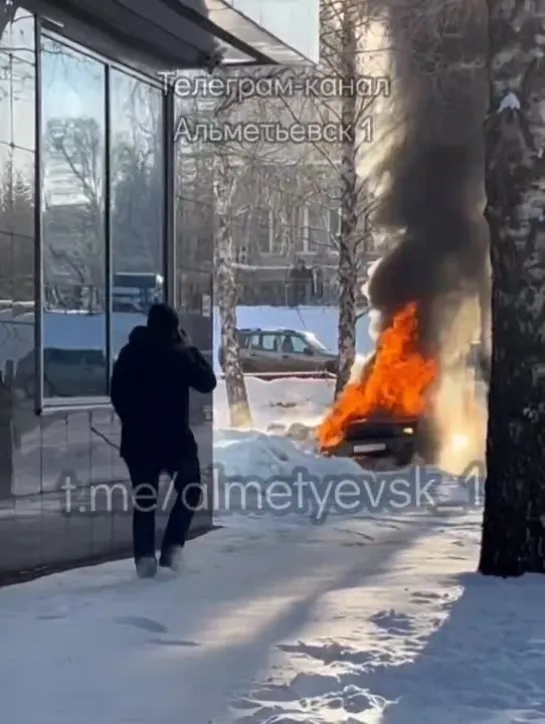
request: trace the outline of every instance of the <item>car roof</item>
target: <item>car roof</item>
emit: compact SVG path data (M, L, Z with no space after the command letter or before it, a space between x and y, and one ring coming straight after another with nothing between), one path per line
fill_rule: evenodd
M292 328L274 327L267 328L242 328L237 331L240 333L245 334L268 333L283 333L304 334L304 331L291 329Z

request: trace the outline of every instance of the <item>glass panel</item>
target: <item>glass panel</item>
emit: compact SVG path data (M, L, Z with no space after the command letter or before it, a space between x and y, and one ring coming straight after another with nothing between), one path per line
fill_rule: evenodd
M177 305L179 311L196 319L202 315L206 321L198 322L204 330L209 320L205 314L211 294L214 247L214 204L213 175L214 171L213 154L213 145L204 143L193 143L182 135L176 138L175 153L176 221ZM192 122L210 122L211 106L211 97L184 98L175 96L175 129L179 126L180 118L190 118ZM188 72L183 75L189 78L202 75ZM211 324L210 331L206 347L211 347Z
M11 155L10 171L12 176L11 191L11 205L9 217L9 225L4 228L16 235L34 238L35 225L34 212L34 172L35 152L14 146ZM33 252L29 256L29 268L33 270Z
M297 354L304 354L308 346L302 338L297 336L291 335L291 339L293 347L293 352Z
M3 0L0 4L0 50L10 54L14 58L25 61L29 64L34 64L35 57L34 40L34 18L32 14L20 7L18 2L9 2Z
M43 232L44 315L43 324L44 370L44 397L63 397L100 396L107 393L105 286L105 214L104 203L105 167L105 69L102 64L51 39L43 38L41 51L42 55ZM97 359L90 362L87 353L92 350L99 353ZM69 358L55 353L67 349L74 353Z
M35 442L39 439L40 421L34 414L33 386L34 387L34 172L35 161L34 144L35 85L33 16L13 4L8 7L0 25L0 500L4 501L12 496L39 492L41 483L40 451ZM21 548L22 564L27 565L38 549L36 536L31 536L33 540ZM0 568L13 561L13 550L0 557ZM25 381L26 391L19 382L22 377ZM6 534L0 525L0 536Z
M266 334L262 336L262 348L267 351L278 351L278 339L277 335Z
M18 59L11 54L0 50L0 101L2 105L2 113L0 117L0 143L13 144L21 148L33 149L34 145L34 66Z
M111 130L111 209L113 265L112 304L114 313L145 315L153 302L164 298L163 273L163 208L162 95L160 90L120 71L112 70L110 78ZM139 319L127 319L127 325L114 324L114 355L126 341L126 327L139 323Z
M326 347L314 334L309 332L305 332L304 336L307 341L309 347L325 352L328 351Z

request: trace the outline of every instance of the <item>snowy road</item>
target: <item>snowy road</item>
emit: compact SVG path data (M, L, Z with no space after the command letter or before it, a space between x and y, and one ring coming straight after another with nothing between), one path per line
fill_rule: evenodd
M482 723L545 722L545 585L532 578L514 583L483 580L467 574L475 568L480 515L475 512L465 516L435 518L424 514L372 519L343 519L318 527L305 522L247 520L244 527L218 530L189 544L188 570L181 579L134 580L129 561L54 576L0 591L0 676L5 721L51 724L130 724L210 724L264 724L365 722L369 724Z

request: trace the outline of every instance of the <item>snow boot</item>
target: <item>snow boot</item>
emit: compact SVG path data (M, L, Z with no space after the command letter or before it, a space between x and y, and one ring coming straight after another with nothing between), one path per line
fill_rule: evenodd
M152 578L156 575L157 569L157 563L155 558L151 556L147 557L143 557L139 559L135 562L136 570L137 574L139 578Z
M181 573L185 567L184 554L182 546L173 546L162 552L159 562L159 566L170 569L177 574Z

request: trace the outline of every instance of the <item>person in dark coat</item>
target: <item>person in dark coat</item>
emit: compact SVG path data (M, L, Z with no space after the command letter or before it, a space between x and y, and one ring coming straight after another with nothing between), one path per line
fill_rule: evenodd
M133 549L137 572L140 577L152 577L158 569L155 554L155 519L160 474L166 472L173 478L176 495L162 541L159 565L177 570L181 563L181 554L192 519L202 496L198 448L189 424L189 388L204 394L211 393L218 384L212 368L179 327L179 319L175 310L167 304L157 303L150 308L146 326L134 327L127 343L122 349L114 365L111 383L111 401L122 425L120 454L127 465L133 488Z

